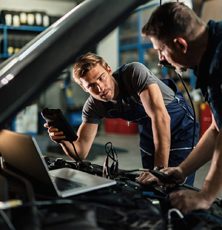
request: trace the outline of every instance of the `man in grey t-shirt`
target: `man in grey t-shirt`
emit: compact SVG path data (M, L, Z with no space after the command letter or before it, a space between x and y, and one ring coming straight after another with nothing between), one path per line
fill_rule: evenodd
M50 138L54 141L59 142L66 154L72 157L75 155L73 148L73 143L80 158L85 159L89 152L97 132L99 124L103 118L119 118L138 123L140 139L140 147L143 167L150 169L177 165L185 159L192 149L193 142L196 143L198 136L198 126L196 129L196 135L193 137L194 124L192 111L185 101L181 94L176 92L176 88L174 84L172 89L162 82L141 63L135 62L124 65L114 72L111 69L107 63L100 57L91 53L87 53L79 58L75 63L73 69L73 76L75 81L90 95L84 105L82 113L82 123L78 130L78 139L71 144L65 138L64 134L55 127L48 127ZM194 179L194 175L191 175L186 182L192 186Z

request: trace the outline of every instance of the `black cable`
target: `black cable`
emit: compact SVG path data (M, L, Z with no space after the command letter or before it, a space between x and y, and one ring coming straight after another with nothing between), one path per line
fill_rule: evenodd
M105 145L105 149L106 153L113 161L117 162L118 160L118 156L113 146L112 142L107 142Z
M73 142L71 140L70 142L73 147L74 153L73 157L76 162L82 162L82 160L79 155L77 151Z
M0 200L3 201L7 201L8 199L8 183L6 178L2 175L0 175Z
M103 176L109 178L113 178L118 175L119 170L118 163L118 156L114 148L112 142L107 142L105 145L105 151L107 155L103 164ZM112 163L110 167L109 166L109 159L113 160L112 161Z
M9 230L16 230L16 229L8 217L3 210L0 209L0 214L2 218L6 224Z
M12 170L6 169L2 161L1 162L1 167L3 171L4 172L10 176L17 179L17 180L22 182L25 186L26 191L28 196L27 197L29 201L34 202L35 202L35 197L33 189L31 183L25 178L13 172ZM32 218L29 218L31 226L32 225L32 230L40 230L40 223L38 217L38 211L36 207L31 207L31 209L30 211L32 215ZM28 227L30 227L29 225Z
M191 97L187 88L181 75L181 74L176 71L174 66L173 66L165 60L161 61L160 60L158 65L162 67L166 67L170 69L172 69L176 72L177 76L182 83L183 86L188 96L193 112L193 115L187 107L187 109L191 116L192 118L193 116L193 131L192 146L191 146L193 150L194 146L196 130L196 115L195 110Z
M187 88L181 75L177 72L176 73L177 75L180 80L181 81L184 88L186 92L190 102L193 112L193 114L191 114L193 117L193 131L192 146L191 146L193 150L194 146L195 139L196 129L196 115L195 110L192 99L191 98L191 97ZM188 111L189 113L189 110Z
M25 186L25 188L27 192L28 197L27 195L28 200L33 202L34 200L35 202L35 197L34 192L30 183L28 180L18 174L17 174L13 172L11 172L13 171L5 168L5 167L1 169L3 170L3 171L10 176L15 178L20 181L22 181Z
M9 194L8 187L9 189L7 178L1 174L0 177L0 201L6 202L10 199L9 198L8 192ZM10 230L14 228L10 228L9 224L8 224L8 220L9 221L11 217L11 213L10 210L9 210L2 213L4 211L1 211L1 215L5 222L6 223L7 223L8 225ZM2 156L0 160L2 161ZM3 216L6 215L6 217ZM7 221L6 219L7 217Z
M124 170L122 171L128 173L133 172L148 172L148 169L132 169L130 170Z

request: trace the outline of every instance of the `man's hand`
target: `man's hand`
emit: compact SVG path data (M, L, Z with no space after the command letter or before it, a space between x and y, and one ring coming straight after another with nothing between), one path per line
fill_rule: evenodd
M159 181L157 177L156 177L152 174L148 172L142 172L136 179L136 181L140 183L145 185L149 185L157 182L158 183Z
M156 176L151 173L153 172L145 172L141 173L139 177L136 178L136 179L139 183L148 185L153 183L156 182L159 184L163 184L163 181L166 186L168 185L171 186L176 184L180 184L184 182L185 181L185 177L180 167L170 167L168 168L164 168L159 171L169 176L170 180L164 181L159 180Z
M180 184L185 182L186 177L183 172L181 168L179 166L177 167L171 167L162 169L161 171L166 174L169 175L172 180L173 183L176 184Z
M179 190L181 191L177 191L170 194L170 201L172 206L178 209L184 213L185 214L194 210L203 209L207 209L210 207L211 203L207 198L207 197L206 193L193 191L189 190Z
M56 143L61 143L61 141L66 139L66 137L65 137L63 132L58 130L57 128L53 127L48 125L48 123L45 123L44 126L46 128L48 128L48 133L51 140Z

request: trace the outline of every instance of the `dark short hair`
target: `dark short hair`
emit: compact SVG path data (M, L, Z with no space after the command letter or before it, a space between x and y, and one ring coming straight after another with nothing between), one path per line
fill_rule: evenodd
M203 25L204 23L195 13L195 12L183 3L179 2L168 2L160 6L152 13L150 18L149 18L147 23L143 26L142 30L142 34L146 36L152 36L158 39L163 41L167 40L176 36L182 36L188 38L195 34L196 30L195 31L195 26L199 25Z
M73 66L73 77L75 81L76 82L81 85L80 78L83 78L88 72L89 71L93 68L98 64L99 64L106 69L107 69L108 65L106 61L101 57L93 53L89 52L77 58Z

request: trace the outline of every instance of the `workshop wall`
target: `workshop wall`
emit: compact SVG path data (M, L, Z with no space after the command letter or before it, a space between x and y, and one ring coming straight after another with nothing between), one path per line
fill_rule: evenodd
M215 20L221 20L222 18L222 13L221 15L222 9L222 1L220 0L213 0L209 1L204 1L201 12L201 16L204 21L206 22L210 20L210 19Z
M62 15L66 13L76 5L74 0L73 2L70 1L59 1L39 0L0 0L1 9L21 10L28 10L26 11L35 10L43 10L52 15Z
M59 76L57 80L44 92L40 96L38 100L34 103L38 103L39 112L43 107L56 108L61 108L66 113L68 107L74 107L70 109L75 110L79 108L81 109L88 96L82 89L71 80L69 85L67 85L66 76ZM57 17L62 16L68 12L76 6L75 1L61 0L0 0L1 10L22 11L45 11L48 15ZM113 70L117 68L118 64L118 30L116 29L96 46L95 52L104 57L105 59L110 65ZM67 66L66 74L72 79L72 70L71 66ZM22 116L24 119L24 114L22 110L21 112Z

